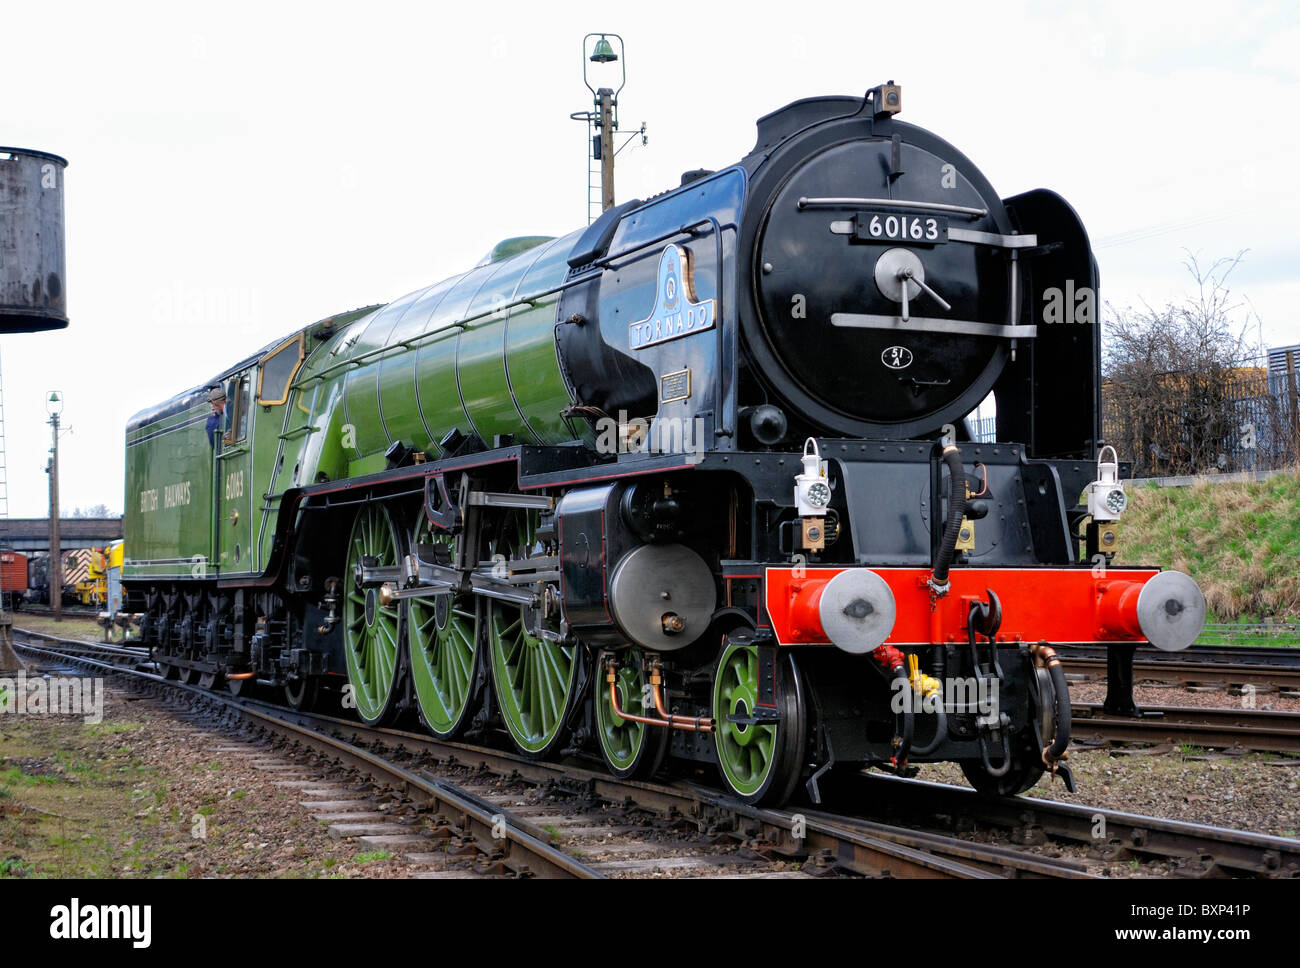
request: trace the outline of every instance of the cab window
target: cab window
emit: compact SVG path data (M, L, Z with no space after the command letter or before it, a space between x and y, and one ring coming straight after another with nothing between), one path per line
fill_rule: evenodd
M290 386L304 358L304 334L300 334L270 352L262 359L258 380L258 403L264 406L280 405L286 403Z
M248 425L250 378L246 373L237 376L228 381L226 387L227 402L226 415L226 430L222 442L227 445L242 442L246 438Z

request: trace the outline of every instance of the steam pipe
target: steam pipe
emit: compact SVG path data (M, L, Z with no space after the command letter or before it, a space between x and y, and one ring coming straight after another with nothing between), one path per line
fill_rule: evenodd
M665 721L675 728L701 732L712 732L715 724L711 718L701 717L689 717L673 714L665 709L661 692L662 674L661 668L657 661L652 665L650 679L656 710Z
M617 692L617 665L611 661L606 664L606 677L612 711L619 718L648 725L675 728L698 732L712 732L714 727L713 719L685 717L669 713L664 709L660 692L661 672L656 664L652 669L651 680L656 709L662 718L647 717L624 711L620 708Z

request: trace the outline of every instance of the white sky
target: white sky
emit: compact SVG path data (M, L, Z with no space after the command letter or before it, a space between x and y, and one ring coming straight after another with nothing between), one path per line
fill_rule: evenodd
M123 505L123 430L130 414L204 380L229 363L307 322L367 303L384 302L471 266L501 237L564 233L586 222L585 127L566 116L591 105L581 78L580 40L588 30L615 30L626 39L628 76L620 111L625 131L647 121L650 143L619 155L619 200L671 188L687 168L724 166L748 152L757 117L800 97L860 93L890 77L903 85L903 118L935 131L970 156L1004 197L1039 186L1057 190L1077 207L1097 247L1104 300L1117 305L1182 299L1188 288L1183 248L1209 259L1251 250L1231 281L1257 312L1266 344L1300 343L1300 192L1300 13L1289 3L908 4L831 3L641 4L634 11L605 3L357 4L0 3L0 142L67 156L68 331L0 337L11 517L46 514L48 430L42 400L50 388L63 390L62 506Z

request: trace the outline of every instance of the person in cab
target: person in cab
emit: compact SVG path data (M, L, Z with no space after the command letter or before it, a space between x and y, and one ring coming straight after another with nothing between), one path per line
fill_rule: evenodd
M223 419L226 409L226 393L223 386L219 385L209 392L209 399L212 410L206 422L206 429L210 444L215 450L215 441L217 433L222 430ZM226 415L224 421L226 431L230 426L229 415Z

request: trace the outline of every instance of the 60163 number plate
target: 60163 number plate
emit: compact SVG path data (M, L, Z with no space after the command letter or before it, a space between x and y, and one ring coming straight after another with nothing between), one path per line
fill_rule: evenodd
M948 242L948 221L946 217L875 211L863 211L856 213L854 227L854 240L865 242L898 242L920 244L939 244Z

